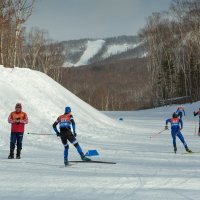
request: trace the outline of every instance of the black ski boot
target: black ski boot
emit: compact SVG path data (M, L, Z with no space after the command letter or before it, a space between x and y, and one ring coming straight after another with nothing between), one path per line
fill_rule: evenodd
M187 146L186 144L185 149L188 153L192 153L192 152Z
M14 159L14 150L12 149L10 149L10 153L8 157L8 159Z
M91 159L86 157L82 152L81 157L81 159L84 161L91 161Z
M177 151L177 146L175 144L174 146L174 151L175 155Z
M21 155L20 157L21 153L21 150L17 150L16 159L21 159Z
M69 163L68 159L64 159L64 165L67 166L69 165Z

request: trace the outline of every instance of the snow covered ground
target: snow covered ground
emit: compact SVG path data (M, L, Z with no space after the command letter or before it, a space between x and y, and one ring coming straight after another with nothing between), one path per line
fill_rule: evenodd
M173 106L147 110L130 112L109 112L101 113L79 99L67 90L42 73L29 70L16 68L12 69L6 69L0 66L0 99L1 121L0 125L1 129L0 140L0 199L5 200L19 199L24 200L62 200L66 199L75 200L149 200L194 200L199 199L200 171L200 153L190 154L186 154L180 142L177 139L178 151L176 155L173 153L171 136L168 130L157 137L150 139L151 135L163 129L166 119L176 110L177 106ZM63 167L63 148L61 143L56 136L46 136L24 135L24 142L22 160L8 160L10 127L7 122L7 117L18 101L22 103L24 111L28 113L29 123L26 128L26 132L49 133L53 133L51 126L58 115L62 114L65 106L70 105L72 109L77 125L78 140L85 151L89 149L97 149L101 155L93 159L118 162L114 165L89 163L78 163L68 167ZM191 149L196 152L200 152L200 138L195 133L195 125L197 130L198 118L192 117L192 112L200 107L200 102L196 102L198 103L185 105L186 115L184 119L184 128L183 133L188 144ZM80 160L80 159L74 147L70 144L70 160ZM119 121L120 116L125 120Z

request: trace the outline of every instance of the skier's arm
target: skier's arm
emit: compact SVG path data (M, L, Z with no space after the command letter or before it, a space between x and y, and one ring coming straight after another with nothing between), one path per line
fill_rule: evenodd
M198 114L199 113L194 111L194 116L197 116Z
M179 111L179 107L176 111L176 113L177 115Z
M8 123L12 123L11 124L15 123L15 120L13 120L12 115L12 113L11 113L8 118Z
M182 131L183 127L183 122L180 118L179 124L180 122L181 127L180 128Z
M19 123L27 124L28 122L28 118L26 112L24 115L24 119L19 121L21 122Z
M167 131L168 127L168 123L170 122L170 119L167 119L166 122L165 128Z
M76 133L76 125L72 115L69 117L71 117L70 121L71 121L73 132L74 136L78 135Z
M69 121L71 121L72 127L74 134L76 131L76 127L74 119L73 118Z
M59 123L58 119L57 119L52 126L57 135L59 135L59 132L57 128L57 124Z
M166 122L166 127L170 121L170 119L167 119Z

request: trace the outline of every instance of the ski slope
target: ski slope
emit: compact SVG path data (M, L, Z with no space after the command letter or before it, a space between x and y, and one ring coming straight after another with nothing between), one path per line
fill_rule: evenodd
M64 200L68 199L73 200L157 200L194 200L199 199L200 172L200 153L192 154L184 154L184 150L180 142L177 139L178 152L176 156L173 152L171 136L169 130L154 138L150 139L151 135L163 129L166 119L176 110L177 106L163 107L149 110L124 112L100 112L85 103L47 76L39 72L21 68L8 69L0 66L0 108L1 112L0 157L0 199L5 200L11 200L15 199L26 200ZM93 159L100 160L118 162L114 165L89 163L77 163L67 167L63 167L63 148L59 139L55 136L46 136L24 135L23 151L21 160L8 160L10 127L7 122L7 117L19 100L22 103L24 111L28 113L29 123L26 127L26 132L49 133L53 133L51 126L58 115L62 114L66 105L71 106L77 126L78 139L84 151L91 149L97 149L100 154L100 156ZM192 112L200 107L200 102L185 105L186 115L184 119L184 128L183 133L190 149L196 152L200 152L200 139L195 133L195 125L197 130L198 118L192 117ZM80 160L80 159L74 147L70 145L69 160ZM124 120L122 122L118 120L121 116Z

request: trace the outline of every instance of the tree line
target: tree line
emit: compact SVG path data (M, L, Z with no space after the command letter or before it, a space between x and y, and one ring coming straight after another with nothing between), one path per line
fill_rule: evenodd
M11 67L16 66L21 67L25 67L36 70L41 71L52 76L56 81L59 81L61 76L60 71L60 67L63 66L64 60L63 47L61 43L55 42L49 38L47 31L37 28L33 28L28 32L26 31L25 24L32 14L36 0L0 0L0 64L6 67Z
M155 13L148 17L146 25L140 32L141 39L146 42L146 48L148 55L148 69L150 74L151 98L153 99L155 106L161 100L173 98L179 96L190 96L193 101L200 100L200 0L173 0L168 11Z
M101 62L93 64L86 66L66 68L62 68L62 75L61 84L83 100L99 110L128 110L135 109L148 108L152 106L149 96L148 75L148 71L146 65L146 59L141 59L136 59L117 60L106 62Z

